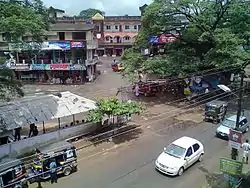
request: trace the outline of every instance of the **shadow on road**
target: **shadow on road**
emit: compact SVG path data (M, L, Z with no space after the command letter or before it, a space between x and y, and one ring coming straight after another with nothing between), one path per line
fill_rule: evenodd
M87 137L88 141L92 142L94 146L96 146L104 142L113 142L116 144L118 144L138 138L141 133L143 132L141 128L137 125L126 125L123 127L119 127L109 126L92 134Z

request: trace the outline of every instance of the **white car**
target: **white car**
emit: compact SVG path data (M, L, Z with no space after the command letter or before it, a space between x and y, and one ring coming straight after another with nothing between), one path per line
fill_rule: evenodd
M186 169L198 161L202 161L204 153L204 147L202 143L195 139L188 137L184 136L176 140L165 148L164 149L164 150L159 156L155 162L155 165L156 169L165 174L173 176L179 175L180 176L182 175L185 169Z

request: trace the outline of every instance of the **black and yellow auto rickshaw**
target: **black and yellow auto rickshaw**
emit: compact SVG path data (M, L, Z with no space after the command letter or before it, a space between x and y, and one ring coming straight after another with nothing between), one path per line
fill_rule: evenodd
M2 159L0 163L0 187L9 188L28 188L27 175L24 164L18 159L13 159L7 158L9 159Z
M218 123L224 119L227 111L228 103L224 101L215 100L210 102L209 102L205 104L205 116L204 120L207 121L212 121L214 123Z
M62 174L66 176L70 175L73 172L77 171L77 161L76 148L71 144L65 141L53 144L48 147L44 148L37 148L38 151L40 151L39 155L39 159L34 160L32 164L31 165L31 169L29 175L28 173L29 178L29 182L32 183L38 181L38 179L45 180L46 180L50 177L49 170L50 172L49 166L51 161L54 159L57 165L57 174Z

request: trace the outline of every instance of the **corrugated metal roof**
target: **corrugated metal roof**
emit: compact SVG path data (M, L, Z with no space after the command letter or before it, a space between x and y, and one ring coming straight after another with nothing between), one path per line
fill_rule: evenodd
M27 97L21 100L7 103L0 105L0 129L4 129L11 130L20 127L26 126L32 123L40 123L44 121L48 121L54 119L72 115L86 112L92 109L96 108L95 102L86 98L79 96L68 91L66 92L62 92L58 95L49 95L41 96Z

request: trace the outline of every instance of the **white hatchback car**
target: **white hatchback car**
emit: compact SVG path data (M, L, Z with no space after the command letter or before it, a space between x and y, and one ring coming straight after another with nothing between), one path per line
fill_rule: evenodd
M179 175L180 176L182 175L185 169L186 169L198 161L202 161L204 153L204 147L202 143L195 139L188 137L184 136L176 140L166 147L162 153L160 154L155 163L155 165L156 169L165 174L173 176Z

